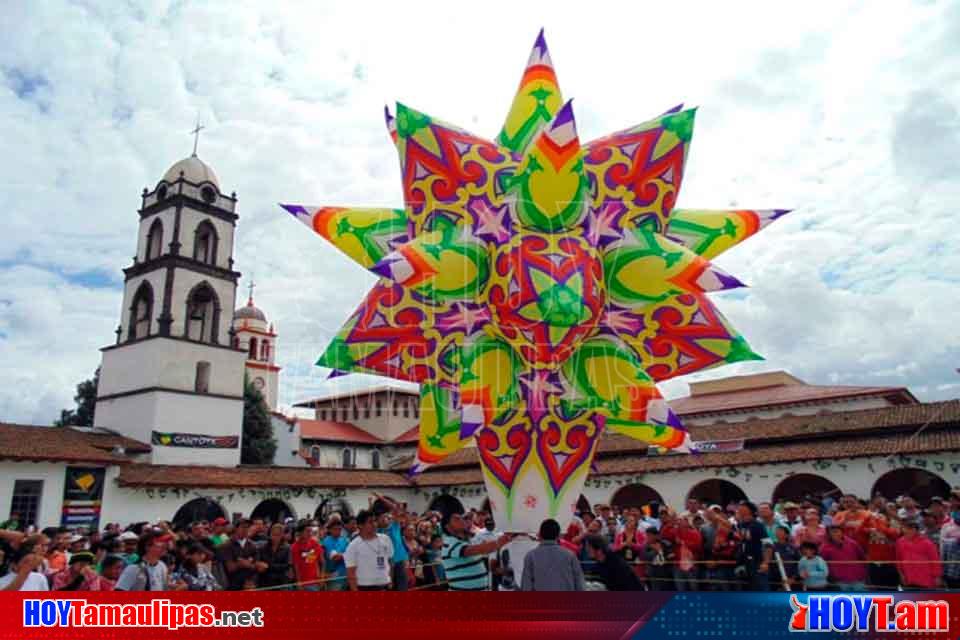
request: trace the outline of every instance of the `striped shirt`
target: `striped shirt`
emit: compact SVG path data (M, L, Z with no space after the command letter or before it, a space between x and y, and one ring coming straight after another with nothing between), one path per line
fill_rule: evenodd
M488 577L487 568L484 562L485 555L464 556L463 553L469 545L468 541L449 535L443 535L443 545L442 560L447 582L450 590L462 590L467 591L486 590L488 586Z

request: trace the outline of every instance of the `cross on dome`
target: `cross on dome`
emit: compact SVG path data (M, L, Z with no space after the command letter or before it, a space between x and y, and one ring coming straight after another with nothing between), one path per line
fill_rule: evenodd
M191 132L194 136L194 144L193 149L192 156L196 157L197 155L198 144L200 131L205 128L200 122L199 117L198 117L195 128Z
M256 286L255 282L251 279L247 286L248 292L248 300L245 306L238 308L234 314L234 319L245 320L257 320L266 324L267 320L265 313L255 305L253 297L253 291Z

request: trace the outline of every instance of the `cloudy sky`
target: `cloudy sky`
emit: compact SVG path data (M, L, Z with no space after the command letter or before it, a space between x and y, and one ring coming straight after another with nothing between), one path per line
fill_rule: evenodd
M238 269L258 282L256 299L280 329L281 400L288 404L331 388L313 361L374 279L277 208L277 201L392 206L402 203L397 160L382 126L382 106L398 100L486 136L497 133L537 30L543 25L565 96L573 98L584 140L640 122L681 101L700 106L680 207L792 207L796 211L717 261L752 286L714 299L767 361L705 373L702 377L784 368L814 384L907 385L924 400L960 396L960 75L960 3L735 3L632 3L484 2L463 11L457 3L321 3L203 2L4 2L5 41L0 50L0 206L6 226L0 247L0 420L47 423L72 402L74 384L92 373L120 318L123 269L134 255L140 190L153 187L170 164L191 152L191 129L198 114L205 125L199 155L215 168L226 191L237 190L241 213L235 256ZM666 385L673 396L687 390L683 380Z

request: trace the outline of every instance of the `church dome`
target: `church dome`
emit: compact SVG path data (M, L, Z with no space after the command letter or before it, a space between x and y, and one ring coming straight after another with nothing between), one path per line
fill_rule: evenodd
M240 308L235 311L234 316L234 320L257 320L266 323L266 318L265 314L262 310L255 306L251 297L245 306Z
M220 186L218 177L212 168L201 160L194 154L177 162L168 169L164 175L163 180L172 183L178 180L182 171L184 178L188 181L197 184L208 182L213 184L219 192Z

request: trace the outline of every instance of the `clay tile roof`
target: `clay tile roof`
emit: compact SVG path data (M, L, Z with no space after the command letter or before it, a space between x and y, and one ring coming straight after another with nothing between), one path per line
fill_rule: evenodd
M466 484L482 484L484 480L478 464L471 468L457 468L449 469L436 467L415 478L414 483L420 486L448 486Z
M608 475L663 472L708 467L721 467L823 459L850 458L867 456L908 454L952 450L960 450L960 432L944 430L921 433L915 437L910 434L896 434L888 436L875 436L868 438L847 438L829 442L809 442L801 441L751 448L735 452L707 453L696 455L631 456L627 455L599 457L596 463L597 470L590 475ZM478 465L454 467L439 465L428 470L415 480L419 486L440 486L481 483L483 479Z
M350 423L322 420L298 419L300 427L300 434L302 439L371 444L384 444L383 440Z
M772 463L786 461L901 454L960 449L960 399L941 402L819 415L747 421L731 424L690 427L691 437L696 441L743 439L746 445L742 451L648 456L645 443L617 434L606 435L599 444L596 462L599 475L680 470L693 468ZM427 471L415 481L420 485L442 485L481 482L477 448L466 448L455 452Z
M141 487L194 487L217 488L282 487L333 487L337 488L394 487L410 486L402 474L385 471L366 470L259 466L220 467L181 465L129 464L121 468L118 482L120 486Z
M694 455L670 455L645 457L623 456L598 459L598 475L679 470L708 467L720 467L808 460L880 456L953 450L960 450L960 432L942 430L936 431L926 431L915 436L909 433L880 436L843 438L831 441L799 441L748 448L741 451Z
M418 443L419 441L419 424L418 424L395 438L390 442L395 444Z
M101 463L119 464L128 462L129 458L111 453L117 447L122 447L127 454L145 453L151 450L150 445L99 429L63 427L54 427L0 423L0 459Z
M878 433L895 428L904 428L937 425L942 426L960 422L960 399L935 403L903 405L856 411L848 411L809 416L791 416L772 419L755 419L732 423L688 426L693 441L745 440L751 443L801 438L807 439L828 438L847 432ZM643 443L619 434L610 434L600 442L599 454L646 450L647 446Z
M322 403L345 398L364 398L380 393L398 394L408 396L419 396L419 391L417 387L411 383L406 383L399 381L388 383L384 383L366 388L354 389L350 389L335 391L323 396L294 403L293 407L308 408L312 408L318 403Z
M671 408L681 416L714 413L773 406L825 401L876 395L887 397L897 404L915 404L918 400L905 388L846 386L824 386L800 384L785 384L771 386L693 395L675 399L670 401Z

